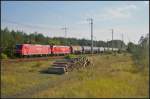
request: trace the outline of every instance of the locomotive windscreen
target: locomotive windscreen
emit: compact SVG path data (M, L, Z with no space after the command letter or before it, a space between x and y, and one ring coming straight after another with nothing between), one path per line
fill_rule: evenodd
M22 45L16 45L16 49L22 49Z

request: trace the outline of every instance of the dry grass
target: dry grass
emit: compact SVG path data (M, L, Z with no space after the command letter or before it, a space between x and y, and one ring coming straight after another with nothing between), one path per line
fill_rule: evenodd
M80 71L76 71L72 72L69 76L65 77L68 78L67 80L62 82L58 85L48 89L42 92L35 94L34 97L70 97L97 97L106 98L111 97L112 98L119 97L144 97L149 97L148 90L149 85L148 82L148 75L144 75L141 73L137 73L133 72L134 70L134 65L130 55L126 55L125 57L121 54L116 56L111 55L99 56L93 57L90 59L94 61L94 67L92 68L88 68Z
M26 62L10 64L2 64L1 67L1 92L3 97L3 95L6 96L12 95L14 94L27 89L33 86L36 86L41 83L49 77L42 76L42 74L40 74L40 70L47 68L52 62L50 61L45 61L43 62Z
M18 92L18 91L22 91L26 89L31 90L33 89L33 86L36 87L42 88L43 85L47 84L47 87L41 90L34 93L28 96L31 97L38 97L42 98L51 97L70 97L68 98L77 97L93 97L106 98L110 97L113 98L117 97L121 98L128 97L137 97L148 98L149 96L148 91L149 93L149 85L148 83L149 79L149 74L147 70L142 72L135 72L135 66L132 59L130 54L125 54L127 55L121 54L114 55L110 54L112 55L99 55L91 57L90 58L93 62L94 63L93 67L89 67L85 69L83 69L79 71L74 71L64 75L60 75L42 74L38 72L39 70L47 68L52 61L43 62L19 63L15 64L11 66L2 66L2 86L1 90L3 96L10 96ZM26 96L21 96L24 97Z

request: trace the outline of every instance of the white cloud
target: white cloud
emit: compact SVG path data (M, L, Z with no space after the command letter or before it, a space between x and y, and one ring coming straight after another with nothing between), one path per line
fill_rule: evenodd
M111 8L110 10L110 8L105 11L107 13L104 13L101 17L104 19L118 19L127 18L131 17L131 13L132 15L131 11L137 8L135 5L129 5L127 6L115 8Z
M97 22L102 21L111 20L118 19L116 20L121 19L126 19L132 17L132 10L133 12L136 8L137 10L137 6L133 4L128 4L130 5L124 5L112 7L103 8L94 10L90 9L92 10L87 10L87 11L82 13L81 15L80 13L81 19L82 20L78 20L80 21L73 23L76 24L88 24L89 22L88 23L87 18L93 18L95 22L96 20Z
M86 19L88 18L92 18L96 21L100 21L111 20L118 19L116 20L121 19L127 19L132 17L132 12L136 10L137 8L137 6L132 4L128 5L125 5L117 7L111 7L98 10L94 11L91 10L86 12L81 15L82 16L81 19L85 21L82 21L75 23L77 24L86 24L88 23Z

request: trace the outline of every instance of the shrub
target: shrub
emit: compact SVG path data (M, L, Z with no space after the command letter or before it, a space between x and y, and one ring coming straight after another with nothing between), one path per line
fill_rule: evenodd
M134 60L135 65L136 63L136 68L138 71L142 71L143 70L149 66L149 46L148 45L145 47L139 46L141 45L136 45L136 47L134 47L130 48L130 53L131 53Z
M1 58L4 59L8 59L7 55L3 53L1 53Z
M107 51L104 53L108 54L112 54L114 52L110 51Z
M119 48L118 53L121 54L123 52L123 50L122 52Z
M70 54L69 54L64 57L67 59L77 58L76 57L76 55Z

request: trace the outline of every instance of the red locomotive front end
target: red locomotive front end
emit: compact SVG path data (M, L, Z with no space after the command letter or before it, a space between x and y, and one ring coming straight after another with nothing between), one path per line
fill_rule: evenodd
M37 45L29 44L17 44L16 47L16 54L20 55L24 55L22 56L27 55L46 55L51 54L51 49L49 45L39 45L35 44Z
M16 47L16 54L19 55L28 55L29 45L30 44L17 44Z

